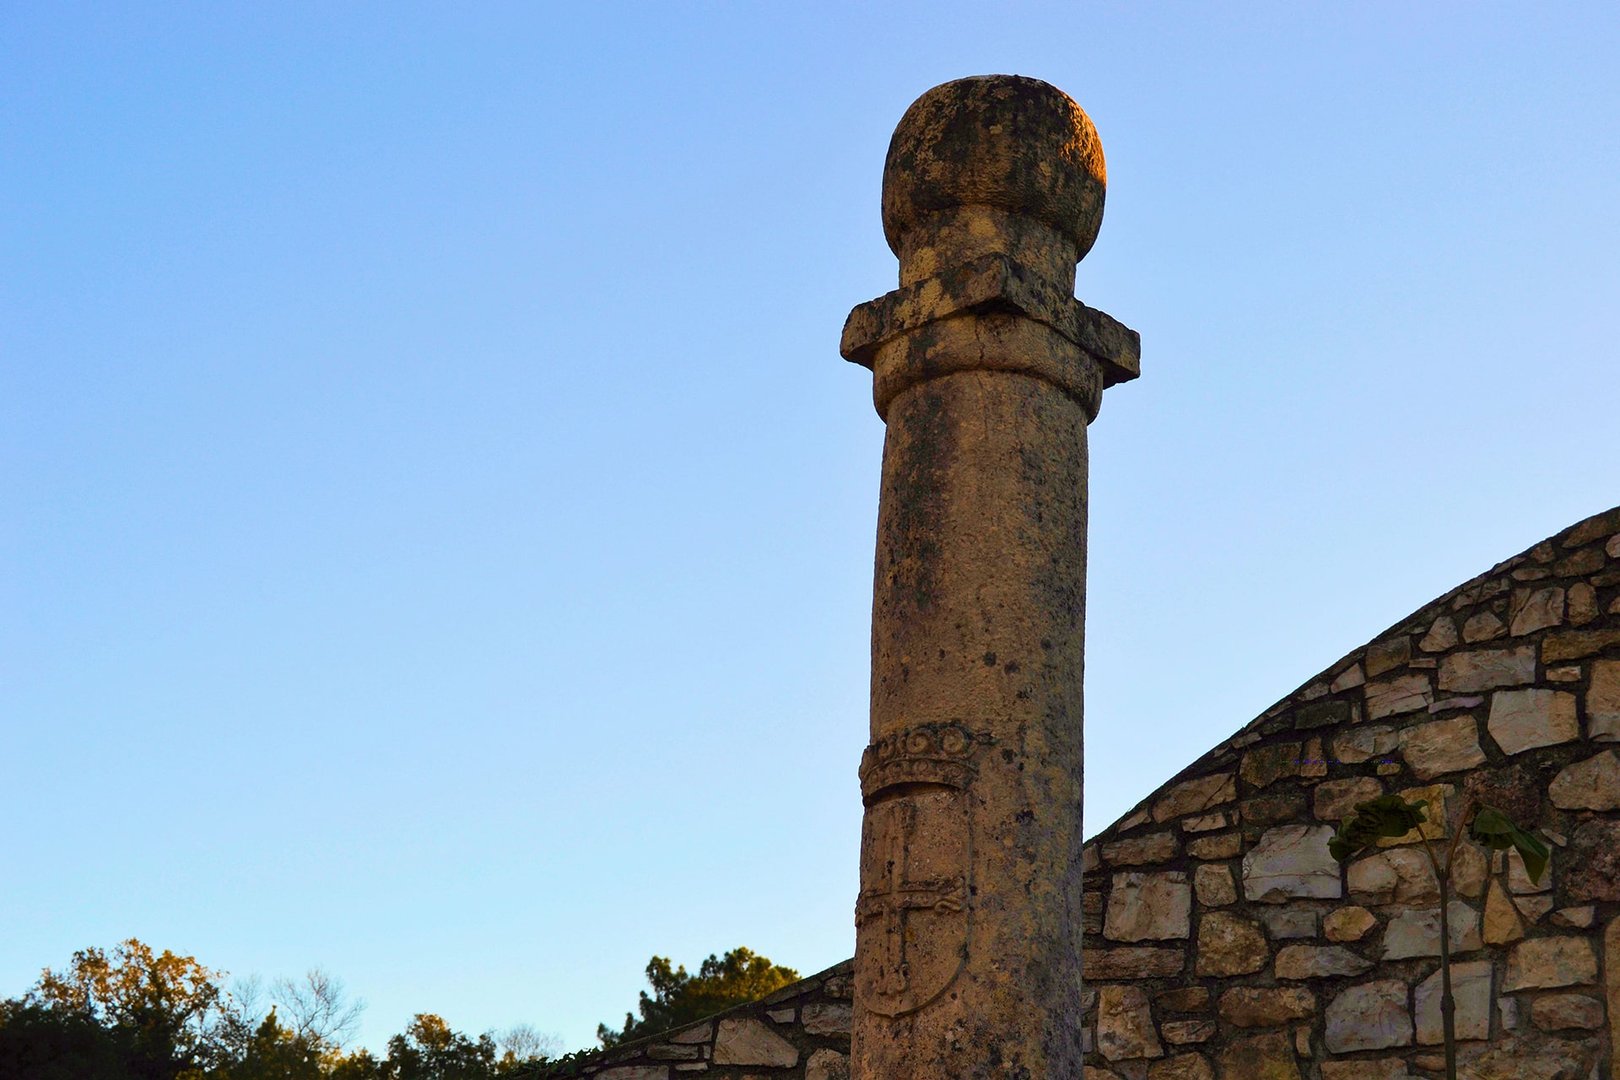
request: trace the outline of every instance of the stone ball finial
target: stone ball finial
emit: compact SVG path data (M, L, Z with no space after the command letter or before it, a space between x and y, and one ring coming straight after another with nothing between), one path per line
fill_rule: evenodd
M1102 219L1106 182L1104 156L1096 130L1084 111L1066 94L1042 80L1006 74L957 79L928 90L907 109L892 137L885 162L882 201L883 230L892 250L900 256L903 236L925 222L930 215L963 206L984 206L1035 219L1077 244L1076 262L1092 248Z

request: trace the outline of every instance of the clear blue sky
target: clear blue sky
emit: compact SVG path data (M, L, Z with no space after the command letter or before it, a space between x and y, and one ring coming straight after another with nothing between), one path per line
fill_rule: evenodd
M1451 585L1620 497L1620 10L1612 4L815 4L811 5L9 4L0 9L0 441L0 996L81 948L133 935L238 974L282 975L322 964L370 1002L362 1041L377 1046L421 1010L473 1032L526 1020L578 1047L632 1005L653 952L687 963L742 943L809 973L851 954L879 444L868 375L836 355L844 314L896 283L877 214L881 163L891 128L916 94L959 75L1009 71L1045 78L1077 97L1099 127L1109 163L1108 215L1077 292L1143 333L1143 379L1110 391L1093 434L1086 811L1091 833L1310 675Z

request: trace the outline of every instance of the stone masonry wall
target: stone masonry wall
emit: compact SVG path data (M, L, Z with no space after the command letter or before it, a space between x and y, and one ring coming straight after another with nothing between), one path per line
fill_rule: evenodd
M1390 792L1454 815L1471 793L1551 839L1552 864L1539 885L1529 882L1520 860L1462 844L1450 915L1460 1074L1484 1080L1620 1080L1620 759L1613 744L1620 741L1620 514L1620 507L1580 523L1436 600L1320 674L1185 770L1086 846L1084 994L1087 1080L1385 1080L1442 1075L1437 889L1417 831L1341 867L1328 855L1327 840L1357 802Z
M1450 914L1460 1073L1475 1080L1620 1080L1620 745L1620 507L1581 522L1434 601L1321 673L1194 763L1085 845L1084 1022L1087 1080L1400 1080L1442 1076L1437 890L1417 832L1339 867L1326 842L1356 803L1388 792L1428 801L1432 817L1457 813L1470 793L1552 840L1551 866L1539 885L1529 882L1517 855L1489 858L1463 843ZM847 961L757 1002L602 1055L581 1071L596 1080L848 1080L852 961Z
M584 1066L579 1074L594 1080L680 1080L685 1076L714 1080L847 1080L851 1023L851 960L840 964L788 986L763 999L674 1030L614 1048Z

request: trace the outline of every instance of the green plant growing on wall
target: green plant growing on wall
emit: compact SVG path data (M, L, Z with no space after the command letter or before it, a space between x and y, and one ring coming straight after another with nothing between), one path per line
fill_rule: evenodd
M1532 881L1538 884L1549 859L1549 849L1541 838L1520 828L1503 811L1468 800L1441 862L1421 827L1427 821L1426 800L1409 803L1397 795L1387 795L1355 805L1356 815L1343 822L1328 844L1330 855L1341 864L1385 838L1400 838L1416 828L1435 874L1439 891L1439 937L1442 981L1441 1012L1447 1080L1457 1080L1454 1005L1451 982L1449 926L1450 879L1458 844L1465 834L1491 851L1517 850Z

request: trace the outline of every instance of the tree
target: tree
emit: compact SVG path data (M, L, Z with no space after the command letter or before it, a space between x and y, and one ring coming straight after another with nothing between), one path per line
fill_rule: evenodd
M615 1031L600 1023L597 1036L605 1048L661 1032L765 996L799 979L798 971L778 965L742 946L718 958L712 954L702 962L697 976L690 976L684 967L672 968L670 959L653 955L645 971L654 994L641 991L639 1004L640 1020L627 1012L623 1029Z
M1421 828L1427 817L1425 800L1410 804L1397 795L1388 795L1355 805L1356 814L1342 824L1328 844L1330 855L1341 864L1360 852L1376 845L1381 838L1399 838L1416 829L1437 880L1439 891L1439 936L1442 984L1441 1011L1447 1080L1456 1080L1455 1009L1451 983L1449 925L1450 878L1458 844L1466 833L1473 841L1495 851L1518 850L1530 880L1538 883L1551 853L1543 840L1519 827L1501 811L1468 798L1442 863Z

